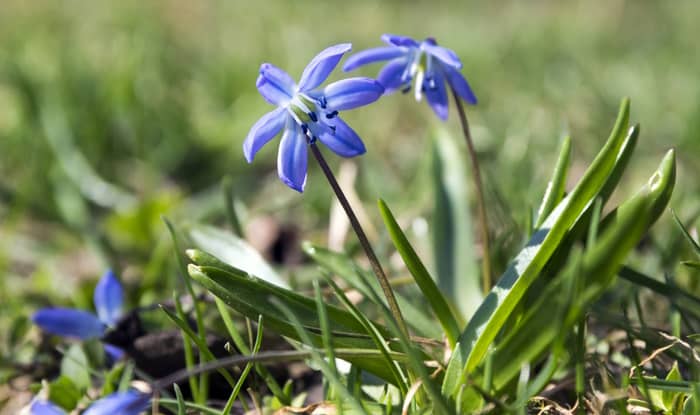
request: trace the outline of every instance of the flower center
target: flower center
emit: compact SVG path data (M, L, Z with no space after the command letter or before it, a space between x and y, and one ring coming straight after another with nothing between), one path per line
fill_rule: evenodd
M300 126L303 132L309 139L312 144L325 126L334 132L335 126L328 124L328 120L335 118L338 114L338 110L328 111L326 97L321 95L317 98L301 92L297 92L289 102L287 108L289 112Z
M401 92L406 93L410 91L413 83L415 100L421 101L422 95L426 88L434 89L436 85L432 72L433 68L431 56L419 48L415 48L410 59L411 63L406 68L401 78L405 85Z

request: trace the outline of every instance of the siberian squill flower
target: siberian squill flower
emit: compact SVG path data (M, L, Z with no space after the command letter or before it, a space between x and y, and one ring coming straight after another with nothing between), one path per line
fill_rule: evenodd
M383 94L384 89L380 83L373 79L362 77L345 79L330 84L323 88L319 88L337 65L343 55L351 49L351 44L338 44L324 50L311 60L304 70L298 84L284 71L267 62L261 65L256 85L258 90L265 100L278 108L262 116L251 129L243 145L243 149L246 160L250 163L260 148L283 131L279 147L277 164L279 178L292 189L303 192L307 174L307 145L318 140L337 154L343 157L352 157L365 153L365 147L358 134L338 116L339 111L348 110L374 102Z
M38 310L32 317L32 321L45 331L60 336L74 338L83 340L102 337L108 327L115 326L122 314L123 298L123 288L112 271L108 270L101 278L95 288L93 298L97 315L83 310L68 308L46 308ZM118 359L123 353L120 349L105 343L105 349L112 358Z
M81 415L112 415L116 414L123 415L138 415L144 412L150 406L151 395L132 389L125 392L119 392L113 393L92 403ZM67 415L67 412L53 403L47 400L35 399L29 406L29 415Z
M448 115L448 92L445 83L456 92L456 94L470 104L476 104L477 100L467 81L460 71L462 67L461 61L453 51L438 45L434 38L427 38L420 43L409 37L387 34L380 37L388 46L372 48L356 53L348 58L343 67L343 71L349 71L367 64L380 61L389 61L381 70L378 76L378 80L384 87L387 94L399 90L405 93L409 92L413 83L415 83L414 90L416 100L420 101L424 93L429 104L437 116L442 120L446 120Z
M142 413L149 407L152 395L132 389L125 392L120 392L114 393L94 402L82 415L108 415L112 414L133 415L137 415Z

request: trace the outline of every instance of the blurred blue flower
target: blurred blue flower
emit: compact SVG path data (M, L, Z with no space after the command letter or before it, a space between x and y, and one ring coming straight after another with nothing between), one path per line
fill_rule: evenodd
M77 338L83 340L102 337L107 327L114 326L122 315L123 295L123 289L117 278L112 271L108 270L99 281L95 288L94 295L94 302L97 315L82 310L69 308L47 308L38 310L32 317L32 321L45 331L59 336ZM123 353L119 348L109 345L105 345L105 349L112 359L119 359Z
M61 408L49 401L41 400L35 398L29 406L29 415L64 415L67 413Z
M133 389L126 392L120 392L114 393L96 401L81 414L86 415L112 415L116 414L123 415L137 415L143 413L150 406L151 395ZM66 411L49 401L36 399L29 405L29 411L30 415L67 415Z
M343 68L346 72L367 64L380 61L389 61L382 69L378 76L378 80L384 87L387 93L400 89L405 93L410 91L412 84L415 80L415 99L420 101L424 92L430 106L439 118L446 121L448 114L448 92L445 82L463 99L470 104L476 104L477 100L466 79L461 73L462 63L455 53L451 50L437 45L436 39L428 38L419 43L412 38L388 34L383 34L381 39L390 46L373 48L358 52L348 58Z
M120 392L114 393L94 402L82 415L109 415L113 414L128 415L138 415L145 411L150 406L151 395L133 389L126 392Z
M278 108L262 116L251 129L243 145L243 149L246 160L250 163L260 148L283 131L278 153L278 175L283 182L293 189L302 192L305 186L307 171L307 143L319 140L337 154L343 157L351 157L365 153L365 147L358 134L337 116L339 111L351 109L374 102L383 94L384 89L380 83L373 79L362 77L345 79L330 84L322 89L318 88L328 77L345 53L351 49L351 44L338 44L322 51L307 65L298 84L284 71L269 63L262 63L256 85L258 90L264 99Z

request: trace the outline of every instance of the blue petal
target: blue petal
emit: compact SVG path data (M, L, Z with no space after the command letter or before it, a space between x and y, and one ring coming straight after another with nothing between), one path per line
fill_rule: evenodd
M429 54L447 65L448 65L457 69L462 69L462 64L456 53L449 49L439 46L428 40L421 43L421 48Z
M130 390L126 392L120 392L114 393L94 402L82 415L110 415L114 414L127 415L138 415L147 410L150 404L151 396L134 390Z
M391 46L386 47L381 47L373 48L361 51L354 54L347 59L343 67L343 71L349 71L364 65L375 62L393 59L407 54L407 50Z
M380 83L373 79L364 77L350 78L335 82L327 86L324 90L327 108L330 110L346 110L369 104L377 100L384 93L384 88Z
M49 401L45 401L35 400L30 407L30 415L66 415L66 412L61 408Z
M428 77L423 81L424 91L429 104L437 116L442 120L446 120L448 116L448 97L444 78L440 71L432 71L429 75L433 77L433 81Z
M381 40L390 45L396 46L411 47L418 47L420 44L410 37L390 34L384 34L381 36Z
M37 311L32 318L33 322L39 326L45 331L55 335L85 339L97 337L101 337L104 332L105 328L104 324L94 315L85 311L75 309L63 308L50 308Z
M303 92L312 90L320 85L330 74L337 65L343 54L349 51L352 47L350 43L345 43L329 47L322 51L315 57L311 61L306 67L299 83L299 90Z
M124 350L116 346L107 343L103 343L105 353L109 359L112 363L121 360L124 356L126 354Z
M477 103L477 99L464 76L457 70L451 67L447 66L443 66L442 68L446 74L447 80L450 85L457 93L463 99L470 104L474 105Z
M353 157L365 153L366 149L361 139L354 130L338 117L336 117L327 123L333 126L335 130L329 129L328 133L323 134L318 137L321 142L337 154L343 157Z
M263 63L260 68L260 74L256 83L258 90L265 100L274 105L281 105L289 101L295 93L295 84L292 78L284 71L269 63Z
M123 289L117 278L111 270L108 270L99 281L95 288L94 295L94 302L99 319L108 326L114 326L122 315L123 297Z
M286 108L280 107L262 116L253 126L243 144L243 149L244 155L249 164L252 162L256 153L268 142L278 134L284 125L285 121L288 117Z
M301 129L296 123L288 122L280 143L278 154L278 174L280 178L286 185L299 192L303 192L305 186L307 173L307 141L305 136Z
M399 58L391 61L383 67L379 73L377 80L385 87L385 93L390 93L402 87L409 79L403 79L403 76L407 69L407 65L409 64L408 60L404 58Z

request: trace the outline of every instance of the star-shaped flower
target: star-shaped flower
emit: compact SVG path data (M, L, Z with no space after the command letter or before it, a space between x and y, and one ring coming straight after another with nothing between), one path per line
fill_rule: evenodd
M345 79L332 83L321 89L319 87L328 77L345 53L351 49L351 44L338 44L322 51L307 65L298 84L284 71L269 63L262 64L257 82L257 89L266 101L279 107L260 118L251 129L243 145L243 149L246 160L250 163L260 148L283 131L278 154L278 175L283 182L293 189L302 192L305 186L307 171L307 144L318 140L337 154L343 157L352 157L365 153L365 147L358 134L338 116L339 111L348 110L374 102L383 94L384 89L380 83L370 78L362 77Z
M461 73L462 64L460 60L452 50L439 46L434 38L428 38L420 42L408 37L388 34L384 34L381 38L388 46L373 48L361 51L349 57L343 68L344 71L349 71L364 65L380 61L389 61L382 69L378 76L378 80L385 88L387 94L397 90L410 91L412 85L415 81L415 99L420 101L424 92L430 106L439 118L446 121L448 114L448 92L445 82L463 99L470 104L476 104L477 100L466 79Z
M144 412L150 404L151 395L132 389L125 392L117 392L106 396L92 403L83 413L83 415L112 415L116 414L125 415L138 415ZM50 401L35 398L28 408L30 415L67 415L67 412Z
M117 278L112 271L108 270L99 281L95 288L93 298L97 315L83 310L68 308L46 308L38 310L32 317L32 321L45 331L55 335L83 340L102 337L108 327L114 326L122 315L123 297L123 289ZM105 343L105 349L111 357L117 359L123 354L122 350Z

